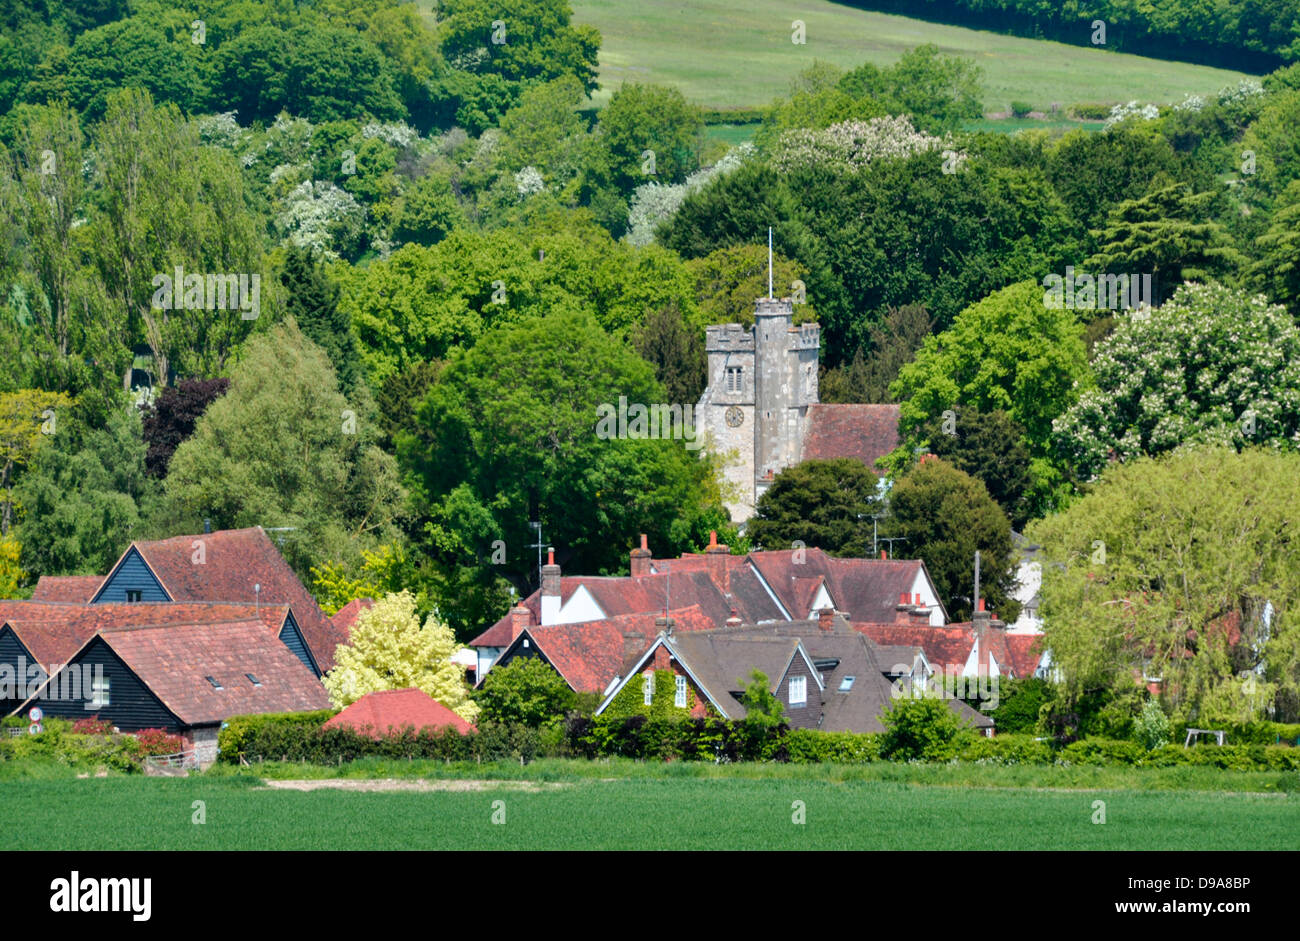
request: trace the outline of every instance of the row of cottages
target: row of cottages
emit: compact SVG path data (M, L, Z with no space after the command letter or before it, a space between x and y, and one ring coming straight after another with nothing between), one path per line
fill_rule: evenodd
M302 711L330 708L320 677L334 666L334 652L367 602L354 602L331 619L323 613L261 527L132 543L105 576L41 577L30 600L0 600L0 708L4 714L25 713L38 704L46 715L73 719L96 715L125 732L158 727L184 736L195 748L200 762L215 759L216 735L222 721L233 714Z
M535 657L552 666L574 691L600 694L603 709L638 681L643 696L655 696L655 671L674 670L674 705L698 716L710 704L721 716L743 716L738 697L753 668L765 672L795 726L833 730L875 731L894 687L928 690L945 676L1040 676L1039 635L1014 634L981 606L971 622L951 625L922 561L832 558L816 548L733 556L713 538L705 554L654 561L643 538L631 555L632 575L625 577L563 577L550 553L540 589L470 643L479 654L479 683L492 664L504 665L519 657ZM979 728L992 729L988 719L954 701L953 706ZM856 619L849 609L865 612Z
M591 623L627 615L661 614L670 609L697 606L712 627L721 627L734 614L745 623L758 624L810 619L826 606L868 623L894 620L894 600L904 593L925 610L927 622L937 626L947 623L947 615L923 562L914 560L835 558L816 548L751 552L743 556L732 556L727 546L718 544L714 533L704 554L686 554L677 559L654 559L642 534L640 547L630 551L630 576L563 576L552 551L541 571L541 587L469 643L477 653L477 674L479 682L525 628Z
M741 698L752 671L759 670L768 678L769 690L782 702L786 719L792 727L827 731L884 732L881 718L907 689L896 684L899 677L885 652L830 608L823 608L815 619L756 625L731 624L721 629L678 633L670 619L646 652L611 686L596 713L600 714L621 698L648 706L671 689L674 706L697 716L711 711L730 719L743 719L747 713ZM957 715L987 735L992 735L994 721L957 698L945 700ZM672 685L658 683L658 674L671 673Z

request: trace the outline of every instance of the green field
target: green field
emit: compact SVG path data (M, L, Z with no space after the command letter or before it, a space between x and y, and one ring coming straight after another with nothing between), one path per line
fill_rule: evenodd
M534 766L411 766L403 762L371 762L353 771L368 777L332 778L333 787L305 791L272 789L257 774L226 771L187 778L2 776L0 812L7 847L14 849L759 849L1223 849L1294 848L1300 840L1300 794L1275 791L1279 776L1173 769L1166 773L1118 769L955 768L916 766L706 766L548 761ZM268 765L258 772L274 779L324 777L333 771ZM375 774L409 790L381 792L352 789L383 786ZM1060 781L1056 788L1015 786L1017 781L1046 779ZM1219 792L1194 789L1212 781L1244 790ZM1097 800L1105 801L1106 823L1093 823ZM194 824L194 801L203 801L206 823ZM408 772L441 769L439 777L417 778ZM794 824L796 801L803 804L806 823ZM956 786L972 780L988 781L994 787Z
M575 22L593 24L602 34L599 102L626 80L677 85L691 102L714 107L758 106L785 92L791 79L818 58L846 68L864 63L893 64L906 49L932 42L946 52L972 58L984 69L985 110L1005 111L1014 97L1045 111L1051 103L1140 101L1162 103L1178 102L1187 93L1211 93L1242 78L1243 73L954 27L854 9L824 0L806 0L795 6L776 0L693 0L688 4L663 0L571 0ZM806 24L806 45L791 43L791 22L798 18Z
M1188 93L1207 94L1240 80L1244 73L955 27L855 9L825 0L807 0L794 7L779 0L693 0L688 5L667 0L570 0L575 22L595 25L601 33L600 85L593 99L602 105L625 80L675 85L695 104L723 108L760 107L786 91L791 79L818 58L848 69L868 61L880 66L892 64L907 50L931 42L946 52L974 59L984 69L985 111L1006 111L1012 99L1025 100L1044 112L1054 102L1065 106L1081 102L1178 102ZM806 23L806 44L790 42L794 18ZM431 19L436 0L417 0L417 6Z

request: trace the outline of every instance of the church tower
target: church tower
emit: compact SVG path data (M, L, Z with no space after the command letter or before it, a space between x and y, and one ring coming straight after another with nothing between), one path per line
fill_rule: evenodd
M800 461L809 406L818 402L818 354L821 328L815 324L793 325L793 307L790 299L761 298L756 301L755 326L748 330L735 323L706 327L708 383L696 410L697 429L711 435L713 451L729 458L724 474L734 493L726 504L733 521L741 522L752 516L758 498L779 471Z

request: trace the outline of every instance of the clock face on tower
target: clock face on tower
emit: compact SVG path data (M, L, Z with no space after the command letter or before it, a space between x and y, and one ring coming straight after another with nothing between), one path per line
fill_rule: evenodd
M725 419L728 426L733 427L738 427L743 424L744 418L744 413L742 409L736 406L732 406L725 411Z

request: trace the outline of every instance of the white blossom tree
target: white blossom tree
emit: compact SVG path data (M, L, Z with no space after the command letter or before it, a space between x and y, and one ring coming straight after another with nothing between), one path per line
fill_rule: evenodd
M1204 285L1187 283L1163 306L1128 317L1099 347L1092 365L1097 383L1053 424L1054 442L1059 453L1085 478L1097 475L1112 457L1122 461L1144 455L1159 455L1196 442L1236 447L1260 446L1285 449L1300 448L1300 334L1286 309L1264 298L1214 283Z

